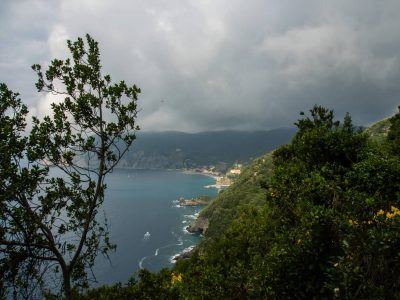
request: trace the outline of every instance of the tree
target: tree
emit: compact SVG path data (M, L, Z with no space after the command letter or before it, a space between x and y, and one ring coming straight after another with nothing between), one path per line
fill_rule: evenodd
M334 119L333 111L316 105L297 122L298 130L291 143L273 151L273 164L268 164L265 156L255 161L243 171L236 182L222 193L224 202L214 202L214 211L222 210L227 216L225 203L234 203L236 213L230 222L213 223L211 219L208 231L213 231L200 245L190 259L178 262L174 270L182 274L181 298L258 299L399 299L400 281L400 159L393 151L369 141L368 136L353 125L348 114L341 123ZM266 190L264 204L246 201L246 197L255 199L261 188L259 179L264 178L262 188ZM267 168L273 169L267 174Z
M399 112L397 113L389 119L390 125L387 137L387 143L394 154L397 155L399 154L400 146L400 105L398 108Z
M62 287L66 298L71 300L73 287L86 287L88 283L87 271L94 265L96 256L100 253L105 255L116 247L110 243L106 222L99 220L97 214L104 200L105 178L117 164L135 139L137 107L137 96L141 90L134 85L129 87L124 81L112 84L110 75L102 76L98 43L87 34L85 43L81 37L74 42L67 42L72 57L65 60L54 59L45 73L38 64L32 66L38 77L36 85L39 92L50 93L64 99L51 105L52 115L39 120L36 116L32 120L32 131L24 137L27 109L13 92L4 85L0 85L0 145L1 149L0 170L1 187L0 194L1 219L0 236L0 268L5 288L20 292L32 282L43 284L43 276L51 271L62 275Z

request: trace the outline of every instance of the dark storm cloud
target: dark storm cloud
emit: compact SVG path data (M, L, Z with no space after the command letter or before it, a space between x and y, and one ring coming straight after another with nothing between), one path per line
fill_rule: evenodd
M10 1L0 2L1 43L0 48L0 81L6 81L12 88L20 90L34 112L44 114L53 99L36 97L33 86L34 78L28 67L33 63L48 61L51 57L65 57L65 40L89 33L99 40L105 71L113 75L114 79L125 79L142 87L140 122L144 130L168 130L197 131L201 130L270 128L291 125L301 110L306 110L316 103L333 108L341 116L348 110L358 124L367 124L394 112L400 98L400 2L387 0L331 1L314 0L294 1L237 0L147 1Z
M42 62L48 59L50 52L48 46L48 37L52 29L54 21L54 13L56 10L55 2L31 1L0 1L0 81L8 84L10 88L21 93L24 97L24 101L28 103L32 110L36 111L37 97L34 88L34 84L35 80L34 75L30 67L33 63Z

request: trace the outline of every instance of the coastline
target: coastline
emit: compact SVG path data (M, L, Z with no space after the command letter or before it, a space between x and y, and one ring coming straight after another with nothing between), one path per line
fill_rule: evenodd
M210 177L214 179L216 183L204 186L205 189L214 188L218 190L218 192L225 188L229 187L232 183L228 178L220 174L216 174L211 172L201 171L194 169L185 169L180 171L185 174L199 175L202 175ZM228 182L225 181L228 180Z
M229 179L225 176L221 174L197 169L187 169L183 168L177 169L171 169L149 168L138 168L127 166L118 166L114 168L117 169L126 170L149 171L165 171L178 172L189 175L201 175L215 179L215 183L209 185L203 186L208 189L210 188L214 188L218 190L219 191L230 186L232 183L230 179Z
M215 180L215 184L207 185L203 187L207 189L210 188L216 188L218 193L222 187L216 183L222 177L213 173L200 171L193 169L181 169L179 170L175 170L184 174L191 175L201 175L209 177ZM179 252L170 257L170 263L174 265L177 261L187 259L191 257L197 247L198 243L185 248ZM200 212L205 208L203 206L198 213L194 214L195 219L190 222L189 226L185 223L184 230L187 234L194 235L198 236L202 238L204 236L199 232L192 232L188 230L192 224L198 220ZM185 206L180 206L183 207Z
M187 169L183 168L175 169L168 168L170 169L156 168L139 168L128 166L118 166L113 169L131 170L146 171L146 170L151 171L174 171L179 172L190 175L203 175L212 178L216 180L221 176L216 174L208 172L204 172L193 169Z
M127 166L118 166L114 169L127 170L148 171L163 171L180 172L184 174L191 175L201 175L212 178L215 180L215 184L207 185L203 187L208 188L215 188L218 190L220 190L224 188L229 186L230 185L218 184L218 182L223 176L214 173L201 171L194 169L170 169L148 168L138 168Z
M201 208L193 206L177 207L179 196L183 195L187 198L194 198L200 195L208 195L213 198L216 194L216 190L212 189L208 190L204 188L204 185L215 183L212 178L201 176L191 176L183 174L176 170L155 170L146 172L145 170L128 170L124 169L114 170L107 182L107 196L103 206L111 225L110 235L119 246L117 252L113 252L111 258L115 265L111 266L106 258L101 257L96 263L96 274L100 283L109 284L125 280L131 273L140 269L140 261L143 268L153 271L158 271L164 268L169 268L173 266L170 261L170 257L180 253L185 249L193 245L197 245L201 240L201 236L189 233L186 228L196 217ZM146 232L150 233L149 239L143 239ZM122 261L130 261L130 264L123 264ZM119 261L115 260L118 256Z
M202 187L206 189L211 189L215 188L218 192L222 189L228 186L228 185L219 184L220 181L224 176L215 173L200 169L160 169L156 168L148 169L137 168L129 166L120 166L115 169L125 170L140 171L162 171L177 172L188 175L200 175L208 177L213 179L214 184L206 185ZM169 257L169 263L175 264L177 260L188 258L192 254L194 250L197 246L198 242L193 243L195 244L190 244L176 252L173 255ZM197 236L202 237L201 231L189 231L188 229L192 224L198 220L199 214L204 207L203 207L195 214L189 216L194 216L194 220L185 220L185 225L183 229L184 234ZM158 251L155 250L157 254L147 255L141 258L138 263L139 269L144 267L144 261L146 261L152 257L158 256ZM178 205L180 208L187 207L187 206ZM194 205L197 206L204 206L207 204L202 204L200 205ZM159 250L164 247L159 247Z
M199 171L192 169L180 169L176 170L179 171L185 174L192 175L202 175L213 178L215 180L217 180L220 176L217 175L209 172L205 172Z

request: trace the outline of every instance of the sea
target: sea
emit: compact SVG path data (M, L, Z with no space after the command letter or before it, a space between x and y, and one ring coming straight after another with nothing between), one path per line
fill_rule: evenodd
M189 233L186 228L198 215L202 207L180 207L178 199L182 197L189 198L205 195L213 197L217 194L217 189L204 187L216 182L213 178L199 174L187 174L179 171L153 170L115 169L106 179L107 188L103 208L97 215L106 215L109 229L111 242L117 245L116 251L110 254L108 258L101 256L97 258L94 270L96 281L95 286L120 282L124 283L140 269L143 268L154 271L173 266L175 256L192 248L200 241L201 236Z

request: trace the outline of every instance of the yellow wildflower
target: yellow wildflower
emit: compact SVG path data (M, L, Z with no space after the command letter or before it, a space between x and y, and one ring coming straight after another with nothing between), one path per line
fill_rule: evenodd
M350 226L354 226L358 225L358 222L355 220L353 220L349 219L348 222L350 225Z
M392 219L397 216L400 216L400 209L394 206L391 206L391 211L385 211L381 209L376 213L376 216L383 216L383 214L386 218L386 220L391 219Z
M172 273L171 276L172 274L171 279L171 284L173 285L177 283L180 283L182 280L182 275L180 274Z
M395 215L394 213L387 212L386 214L386 218L389 219L393 218Z
M394 215L397 216L395 215L400 215L400 211L397 207L391 206L391 209Z

